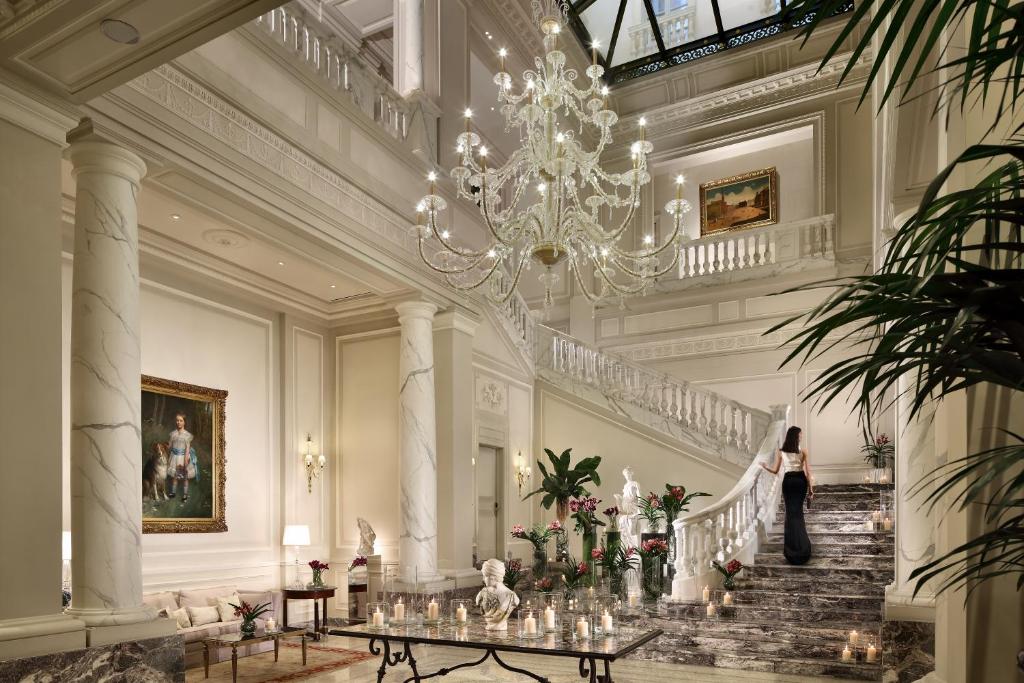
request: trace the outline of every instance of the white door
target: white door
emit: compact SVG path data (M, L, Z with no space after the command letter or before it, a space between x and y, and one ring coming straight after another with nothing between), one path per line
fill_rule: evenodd
M479 446L475 470L477 495L476 554L478 562L497 557L498 547L497 525L498 521L497 471L498 463L498 451L492 447Z

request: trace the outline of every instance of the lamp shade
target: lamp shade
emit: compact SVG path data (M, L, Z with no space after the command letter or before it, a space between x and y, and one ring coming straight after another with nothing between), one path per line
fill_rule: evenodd
M307 546L311 545L309 527L306 525L286 525L284 530L282 544L285 546Z
M72 552L71 531L62 531L62 560L68 560L72 559Z

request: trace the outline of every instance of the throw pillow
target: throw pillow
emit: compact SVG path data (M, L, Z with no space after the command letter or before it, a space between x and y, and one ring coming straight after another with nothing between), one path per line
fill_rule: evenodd
M187 608L183 607L169 613L169 617L175 620L178 629L190 628L192 625Z
M219 619L219 613L217 607L213 606L205 607L188 607L188 613L193 626L199 626L217 622Z
M235 614L235 608L230 605L241 605L240 599L238 594L228 596L223 596L216 598L216 605L218 612L220 621L224 622L235 621L239 619Z

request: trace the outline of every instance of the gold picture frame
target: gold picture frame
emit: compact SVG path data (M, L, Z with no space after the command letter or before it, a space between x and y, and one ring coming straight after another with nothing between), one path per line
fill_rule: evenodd
M702 237L722 232L752 228L779 223L778 200L778 175L775 166L701 184L699 188L700 218L700 233Z
M226 475L225 436L226 391L143 375L141 409L142 443L143 533L211 533L227 531L225 488Z

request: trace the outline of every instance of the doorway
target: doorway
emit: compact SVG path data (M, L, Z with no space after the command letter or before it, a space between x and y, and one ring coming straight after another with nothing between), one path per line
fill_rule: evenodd
M492 558L501 558L504 544L504 540L501 528L502 518L501 476L502 449L480 445L475 460L474 475L476 510L474 557L478 564Z

